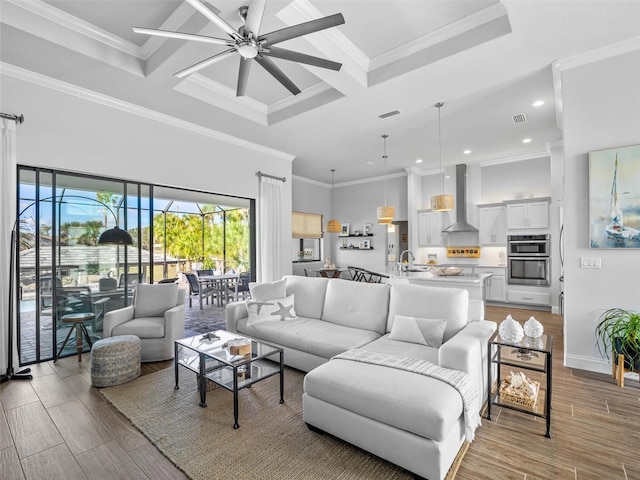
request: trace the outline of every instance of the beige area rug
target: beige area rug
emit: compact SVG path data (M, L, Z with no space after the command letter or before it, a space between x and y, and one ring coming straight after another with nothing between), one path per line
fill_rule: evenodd
M412 479L407 471L329 435L322 435L309 430L302 419L302 372L290 369L285 371L285 404L279 404L279 376L272 377L241 391L239 397L239 429L233 430L233 393L219 387L207 393L207 408L200 408L195 374L184 370L180 370L180 390L174 390L174 369L168 369L140 377L134 381L118 386L101 389L102 394L140 430L168 459L194 480L259 479L263 480L338 479L361 480L380 479ZM466 442L446 479L453 479L466 448Z

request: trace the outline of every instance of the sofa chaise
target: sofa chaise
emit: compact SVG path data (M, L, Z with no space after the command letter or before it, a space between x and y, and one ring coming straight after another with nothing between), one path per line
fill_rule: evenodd
M372 284L338 279L288 276L270 285L258 284L252 292L252 300L228 305L226 314L227 330L283 347L285 364L306 372L303 397L303 418L311 429L329 433L406 469L417 478L440 480L444 478L465 440L471 437L467 414L470 407L479 420L479 412L486 395L487 340L497 328L494 322L484 321L484 302L469 299L467 290L409 285ZM461 387L440 376L463 376L468 396L461 395ZM411 368L396 366L411 363Z

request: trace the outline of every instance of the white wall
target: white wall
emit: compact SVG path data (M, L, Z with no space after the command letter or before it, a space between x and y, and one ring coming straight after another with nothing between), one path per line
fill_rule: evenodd
M547 197L551 195L550 157L546 157L482 166L481 197L481 203L493 203L505 200L538 197Z
M343 223L350 223L352 231L358 230L362 231L363 225L369 222L372 226L372 232L374 236L370 238L374 250L340 250L341 238L333 234L332 251L332 262L341 267L345 267L351 265L378 271L385 268L387 237L386 226L377 224L376 208L384 204L384 183L381 179L374 181L335 186L333 194L333 208L336 219ZM395 221L408 220L407 197L407 176L403 176L387 179L387 204L395 208ZM358 238L352 238L351 241L357 244Z
M565 159L564 219L565 231L565 362L567 366L610 373L610 368L601 358L595 345L594 331L600 315L605 309L616 307L640 310L640 250L626 250L588 249L588 151L640 143L640 49L632 52L562 71L563 131ZM580 269L580 257L601 257L602 269Z
M8 76L2 75L2 111L25 114L25 122L17 128L18 163L23 164L106 176L252 198L258 198L258 184L257 171L288 178L284 188L281 219L282 243L290 246L291 230L291 157L241 141L236 143L223 141L205 132L197 133L150 118L125 111L129 106L120 109L87 99L85 91L73 96L65 86L53 80L48 83L52 88ZM290 256L286 253L281 266L284 273L291 272Z

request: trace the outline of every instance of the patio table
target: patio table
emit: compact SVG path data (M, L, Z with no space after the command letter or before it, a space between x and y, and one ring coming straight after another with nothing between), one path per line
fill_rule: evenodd
M237 295L237 288L239 280L239 273L232 273L234 274L208 275L199 276L198 279L200 286L212 286L217 289L217 305L218 307L222 306L222 297L225 296L226 288L229 281L234 280L236 291L236 297ZM202 288L200 288L200 305L202 305L202 298L201 296Z

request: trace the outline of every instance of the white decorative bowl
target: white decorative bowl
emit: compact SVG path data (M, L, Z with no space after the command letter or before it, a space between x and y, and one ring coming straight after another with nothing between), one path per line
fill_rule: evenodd
M499 332L500 336L505 342L512 343L517 343L521 341L524 335L523 327L509 315L508 315L506 319L502 321L499 327Z
M529 337L538 338L542 336L544 330L543 325L532 316L524 323L524 334Z

